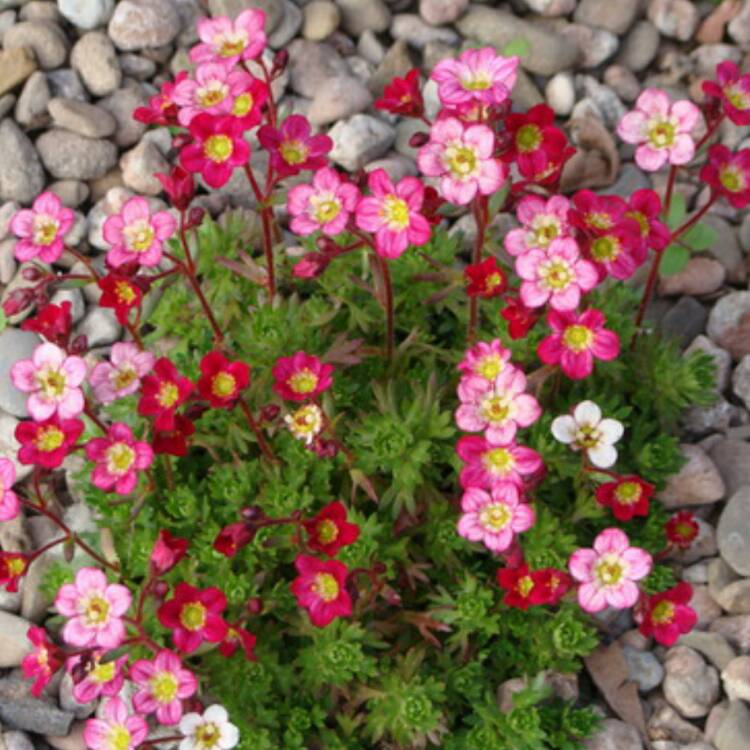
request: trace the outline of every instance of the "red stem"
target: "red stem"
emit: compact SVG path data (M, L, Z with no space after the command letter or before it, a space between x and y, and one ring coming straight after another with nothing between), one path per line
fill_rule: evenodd
M238 403L246 418L247 422L254 434L258 443L260 449L266 459L273 463L278 463L278 460L273 452L256 420L255 419L249 406L244 399L240 396Z
M266 259L268 282L269 301L272 300L276 293L276 287L271 220L272 218L270 210L265 204L266 197L264 197L248 163L245 163L244 168L246 176L260 208L261 219L262 223L264 252Z
M393 287L387 259L374 252L380 268L380 271L385 293L386 333L386 348L387 358L390 362L393 358L395 344L395 317Z

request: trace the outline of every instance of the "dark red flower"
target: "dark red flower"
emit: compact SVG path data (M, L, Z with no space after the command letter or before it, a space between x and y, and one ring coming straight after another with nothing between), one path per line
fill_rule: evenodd
M671 235L669 227L658 219L662 209L661 200L655 190L641 189L634 192L629 201L625 217L636 221L640 229L640 233L644 246L658 251L664 249L669 243Z
M500 311L500 315L508 322L508 329L510 337L515 340L524 338L539 319L539 315L532 310L524 306L519 298L514 297L507 298L505 307Z
M225 639L219 644L219 651L223 657L231 657L237 650L240 645L247 660L251 661L257 661L254 649L257 641L257 637L239 625L231 625L230 623Z
M636 616L639 621L639 630L646 637L652 637L659 643L666 646L671 646L676 643L680 636L691 631L696 624L698 619L696 612L689 606L693 593L691 585L686 582L681 582L674 587L666 591L653 595L644 597L637 609Z
M144 376L142 380L141 397L138 406L138 413L144 416L154 416L154 430L161 431L171 431L175 429L175 411L179 405L183 403L193 390L193 384L190 380L179 373L175 366L168 358L162 357L156 363L153 369L154 374Z
M23 553L17 552L6 552L0 551L0 586L5 586L8 592L17 592L20 580L27 571L29 560L29 556Z
M727 60L718 64L716 68L716 81L707 81L703 83L703 91L709 96L719 101L726 116L735 124L741 126L750 124L750 74L742 72L735 62Z
M507 162L515 161L522 176L538 181L537 176L545 172L550 164L557 161L567 145L567 138L561 130L554 126L555 112L546 104L537 104L529 109L527 113L511 113L504 119L510 147L502 154L502 159Z
M552 605L557 604L572 586L572 578L565 572L551 567L537 570L532 573L535 585L533 596L535 604Z
M160 531L151 553L150 560L151 576L156 577L166 574L180 562L187 552L189 544L188 540L184 538L175 537L165 528Z
M167 454L179 457L186 456L188 448L188 438L195 433L195 425L189 418L183 415L175 414L174 429L167 431L162 431L156 432L152 441L152 448L156 454Z
M161 625L171 630L174 643L177 649L186 653L191 653L197 649L203 641L218 643L225 639L228 629L227 624L221 615L227 606L226 596L219 588L211 587L200 590L185 582L180 582L175 589L173 598L163 603L156 612Z
M155 173L155 177L160 181L171 205L179 211L186 211L192 201L195 194L195 184L193 175L178 165L173 168L169 174Z
M217 536L213 544L213 548L219 553L231 558L235 556L237 552L252 541L255 535L256 531L252 524L244 522L237 522L228 525L221 530Z
M601 484L596 490L596 498L598 503L605 507L609 507L617 520L624 521L630 520L635 516L647 516L649 511L649 501L654 491L654 486L635 475L620 476L614 481Z
M176 126L178 109L171 97L175 88L180 82L188 77L188 71L179 71L173 80L164 82L159 93L150 98L147 106L137 107L133 112L133 119L149 125Z
M508 567L500 568L497 572L497 581L506 592L502 602L507 606L524 610L538 603L539 591L533 575L525 563L517 567Z
M333 557L339 552L342 547L352 544L358 539L360 531L359 526L347 521L347 512L345 506L339 501L334 501L325 506L315 517L303 522L304 527L309 537L307 542L311 549Z
M97 281L99 288L103 291L99 303L100 307L114 309L118 321L122 325L127 325L130 309L139 308L143 297L143 293L139 286L128 277L113 273L109 273Z
M507 277L505 273L498 265L495 256L490 256L477 264L469 264L464 271L464 275L467 285L466 291L469 296L487 299L501 295L507 287Z
M39 310L36 316L25 320L21 325L22 330L35 332L41 335L49 341L64 348L69 336L72 327L71 302L65 301L58 305L50 303Z
M589 190L580 190L572 197L572 204L569 214L569 219L572 224L585 232L593 234L602 234L612 229L623 221L628 207L624 199L615 195L599 195Z
M23 658L21 665L22 673L26 679L36 678L31 690L32 695L38 698L41 694L44 688L63 664L64 654L57 646L50 641L44 628L33 626L28 629L27 636L34 646L33 651Z
M699 534L699 527L694 515L687 511L679 511L672 516L665 524L665 532L668 542L676 546L681 549L688 549Z
M746 148L734 153L722 144L715 144L708 149L708 160L699 173L700 180L706 183L727 200L734 208L742 209L750 205L750 148Z
M418 68L412 68L404 78L394 78L384 89L383 96L375 101L374 106L379 109L387 111L393 114L399 114L403 116L417 118L421 117L424 112L424 104L420 88L420 72Z
M241 393L250 383L250 369L248 365L239 361L231 362L220 352L212 351L203 357L200 364L201 376L198 382L198 390L201 396L208 401L212 408L232 408L235 404Z
M57 468L75 445L84 430L84 424L82 420L76 418L70 419L61 419L55 415L50 418L41 422L27 421L20 422L16 427L15 432L16 439L21 445L18 454L18 460L23 464L32 464L49 469Z

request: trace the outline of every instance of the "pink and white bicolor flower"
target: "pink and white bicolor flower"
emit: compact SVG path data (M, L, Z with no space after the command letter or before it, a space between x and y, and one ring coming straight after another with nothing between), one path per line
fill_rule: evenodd
M535 195L527 195L519 201L516 211L516 216L522 226L509 232L506 236L504 242L507 252L513 256L517 256L535 248L546 250L552 241L570 235L570 225L568 219L570 204L569 200L562 196L553 196L547 200Z
M460 481L463 488L475 487L488 489L501 483L510 483L523 488L525 477L532 475L541 469L543 465L541 457L536 451L513 441L505 443L492 442L483 436L473 435L464 435L457 441L456 452L464 463L460 473Z
M107 436L94 438L87 442L85 448L86 458L97 463L91 474L91 480L96 487L105 491L112 491L121 495L130 494L138 482L138 473L148 468L152 464L154 453L149 443L135 440L131 429L126 423L115 422L110 425Z
M16 471L13 462L9 459L4 457L0 457L0 522L12 520L17 517L20 511L20 501L18 497L12 489L16 479Z
M88 703L103 695L109 697L117 696L121 690L125 680L124 668L129 659L129 655L125 654L115 659L103 661L106 652L102 650L96 650L86 655L85 662L83 654L77 654L69 658L65 664L66 671L73 676L83 667L85 671L83 678L75 682L72 690L73 696L79 703Z
M467 489L462 497L461 506L463 513L458 522L458 534L470 541L481 541L487 548L496 553L501 553L508 549L514 541L515 535L532 527L535 521L535 514L532 507L522 502L516 485L509 483L501 483L494 486L490 492L474 487Z
M75 213L70 209L63 206L59 198L53 193L45 191L35 199L30 209L21 209L12 218L9 227L18 239L14 248L14 253L17 260L24 262L37 258L44 263L55 263L65 250L64 237L75 222Z
M266 47L265 22L265 12L259 9L248 9L240 13L234 21L226 16L211 18L201 18L197 24L198 35L201 41L190 51L189 56L192 62L220 62L229 68L240 60L255 59Z
M312 184L297 185L289 191L287 199L288 212L293 216L289 226L293 232L301 236L307 236L319 230L330 237L340 234L346 227L350 215L356 209L360 194L356 185L347 181L333 168L323 167L315 173Z
M197 691L198 683L193 673L183 667L181 659L171 651L162 649L153 660L140 659L130 666L130 678L141 687L132 698L134 709L142 714L154 713L158 722L163 725L176 725L182 717L182 701L190 697Z
M476 375L484 378L489 381L493 381L504 369L509 362L511 354L509 349L503 347L499 338L489 342L479 342L466 351L463 359L458 366L459 370L466 375Z
M231 114L236 97L245 92L253 82L253 78L247 73L238 69L232 70L224 63L207 62L199 65L195 71L193 78L185 78L177 84L171 98L179 108L178 117L180 124L186 127L197 114L224 115Z
M100 403L107 404L134 393L140 388L141 378L152 370L156 359L150 352L142 351L134 344L130 342L118 342L112 346L109 362L99 362L93 369L89 377L89 381L95 397Z
M614 465L617 459L617 451L613 444L618 442L625 431L621 421L609 418L603 418L600 407L589 399L578 404L571 415L563 415L554 419L551 426L552 435L559 441L570 446L575 451L584 451L593 465L600 468L608 468Z
M592 549L586 548L575 551L571 556L569 562L569 569L572 576L579 584L578 591L578 600L581 607L587 612L596 613L609 606L619 609L626 609L635 605L639 597L639 589L636 582L646 577L650 573L653 563L651 555L643 549L631 546L627 535L618 528L607 528L596 537Z
M144 718L135 714L131 714L123 700L118 697L113 697L108 700L103 709L103 718L95 718L87 720L83 733L86 746L92 750L134 750L144 742L149 732L148 724Z

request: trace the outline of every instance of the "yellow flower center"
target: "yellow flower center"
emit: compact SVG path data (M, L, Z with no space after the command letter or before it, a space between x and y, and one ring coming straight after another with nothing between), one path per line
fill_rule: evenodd
M500 531L511 521L511 514L507 506L501 503L494 503L482 509L479 516L479 519L482 526L493 531Z
M516 134L516 147L519 152L526 153L534 151L539 148L542 141L542 134L539 127L532 124L521 126Z
M241 117L247 115L252 110L254 103L254 98L250 92L246 92L236 97L233 104L232 113L234 116Z
M37 373L37 381L39 386L45 397L50 398L58 398L62 396L65 390L66 380L65 375L59 371L47 368Z
M328 573L319 573L314 576L313 591L325 602L329 602L334 600L339 596L340 588L339 583L333 575Z
M206 86L201 88L196 92L198 102L202 107L207 108L217 105L225 99L229 90L227 86L218 80L214 80L209 82Z
M309 369L305 368L296 372L290 376L287 382L291 390L298 394L307 394L313 392L316 388L318 384L318 378L316 374Z
M125 281L118 281L115 285L115 294L120 302L123 304L131 304L136 298L136 293L131 284Z
M658 603L653 609L651 613L652 622L658 625L670 624L673 620L675 615L675 607L672 602L665 600Z
M89 671L88 675L92 681L101 684L109 682L115 677L115 662L112 661L104 663L99 663Z
M550 289L555 290L562 290L568 287L574 279L573 273L569 263L562 259L554 259L540 264L539 271L540 280Z
M390 230L395 231L401 231L405 229L409 226L409 210L407 202L393 194L388 194L383 202L382 215L387 223Z
M324 544L328 544L336 540L339 534L338 526L331 519L324 519L317 524L316 529L317 535L320 541Z
M108 750L128 750L131 744L131 734L125 725L121 724L118 724L110 728L107 737L107 746Z
M136 222L128 226L123 230L126 246L132 251L140 253L144 252L150 248L153 242L155 234L153 229L149 222L144 219Z
M692 537L695 533L695 529L688 523L681 522L676 525L675 530L676 535L684 539L688 539Z
M51 452L61 447L64 442L64 433L57 427L50 425L39 430L34 440L34 443L37 449L42 452Z
M514 468L516 461L511 452L504 448L499 447L490 450L485 453L483 457L485 466L494 474L498 474L503 475L508 473Z
M179 390L174 382L168 381L161 384L157 397L159 404L163 407L168 409L175 405L179 398Z
M17 577L23 574L26 569L26 560L20 556L8 558L5 559L5 566L10 577Z
M492 80L487 71L477 71L471 76L462 80L461 84L464 89L471 91L480 91L489 89L492 85Z
M136 458L135 451L125 443L121 442L117 442L108 448L106 453L107 465L107 469L110 474L119 475L127 473L133 464Z
M615 489L615 497L618 503L625 505L631 505L636 503L640 500L642 492L641 487L637 482L623 482Z
M486 379L492 381L503 371L505 364L504 360L498 354L491 354L482 358L474 367L476 372Z
M187 630L192 631L198 630L204 626L206 619L206 608L201 602L190 602L183 606L180 613L180 622Z
M47 246L51 244L57 237L59 225L58 221L50 216L46 215L38 215L34 217L33 226L33 238L34 244Z
M234 147L232 139L228 136L223 134L209 136L204 143L204 153L207 158L216 163L222 163L229 159L234 151Z
M476 172L478 164L478 159L475 150L471 147L458 144L454 144L446 149L445 154L445 161L448 169L455 179L465 179L470 177Z
M125 365L115 372L112 378L112 385L117 391L125 388L132 384L138 377L136 370L131 365Z
M530 593L534 587L534 582L532 576L527 575L520 578L516 586L516 590L522 597L526 598Z
M327 193L310 197L310 201L313 211L313 215L316 221L320 224L326 224L332 221L338 216L341 211L341 203L332 193Z
M485 285L487 292L491 292L503 284L503 276L498 272L493 272L486 277L485 281Z
M613 224L612 220L609 214L602 212L592 212L586 215L586 222L592 227L596 229L603 230L611 228Z
M322 424L322 414L319 408L315 404L310 404L300 408L285 420L289 426L290 430L294 436L306 440L310 439L320 431Z
M107 622L109 615L110 604L100 595L94 594L86 600L83 606L83 613L87 626L93 626L100 625Z
M199 747L209 750L215 746L218 742L220 740L221 734L219 727L214 723L209 722L201 725L196 728L194 735L196 743Z
M638 223L640 230L641 237L647 237L650 230L649 223L646 215L641 212L635 211L630 211L625 214L626 217L634 220Z
M604 586L614 586L621 582L625 573L624 567L620 559L614 555L609 554L602 557L595 566L595 575L600 584Z
M163 704L168 704L172 702L177 695L178 687L178 681L171 672L163 671L156 674L150 681L151 692L156 701Z
M585 449L589 449L597 447L600 444L602 436L598 428L593 425L588 424L579 425L576 437L576 443L578 447Z
M733 193L742 191L746 187L744 178L741 170L736 167L726 166L719 169L719 180L723 187L728 191Z
M226 398L234 394L237 388L237 382L234 376L227 372L220 372L213 378L211 390L213 394L219 398Z
M608 235L600 237L593 241L591 248L592 257L599 262L610 262L616 259L619 254L621 249L619 240L614 235Z
M297 140L287 140L280 145L279 150L282 157L288 164L295 165L304 163L308 157L309 149L301 142Z
M217 49L218 54L223 57L231 57L241 55L244 50L247 43L247 33L238 31L231 34L223 35L218 35L214 40L214 45Z
M566 328L562 337L564 346L569 349L577 353L589 349L593 343L594 339L594 334L588 327L581 325L571 325Z
M508 417L510 413L510 405L506 396L498 395L493 395L488 397L483 401L481 409L483 415L488 422L495 423L499 423L505 421Z
M676 131L675 125L668 121L660 120L650 124L648 131L648 138L650 145L657 149L670 147L675 143Z
M532 235L533 239L531 245L535 247L539 247L543 249L549 246L550 243L559 236L560 232L559 222L556 219L546 218L538 221L534 227Z
M750 96L749 96L738 88L729 84L723 90L725 96L733 107L739 110L745 110L750 108Z

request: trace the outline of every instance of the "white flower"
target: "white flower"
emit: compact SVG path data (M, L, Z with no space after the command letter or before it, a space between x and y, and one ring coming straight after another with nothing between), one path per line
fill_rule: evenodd
M196 713L189 713L183 716L179 723L179 728L184 736L179 745L179 750L228 750L236 746L239 740L239 732L236 726L228 721L228 714L225 708L218 704L214 704L204 711L202 716Z
M316 404L307 404L297 409L293 414L284 416L285 423L294 437L305 442L308 446L312 444L315 438L321 431L323 427L323 412Z
M608 418L603 419L601 410L594 402L586 400L578 404L572 415L558 416L552 423L551 430L554 437L559 441L570 445L574 451L585 450L592 464L600 468L608 468L615 464L617 457L617 451L613 445L622 437L624 430L623 424L614 419Z

